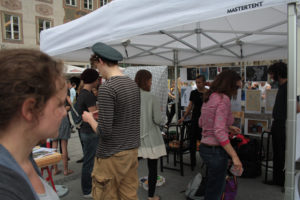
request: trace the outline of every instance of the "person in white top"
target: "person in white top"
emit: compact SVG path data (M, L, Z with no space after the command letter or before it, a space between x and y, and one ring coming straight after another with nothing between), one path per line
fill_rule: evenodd
M72 82L69 82L71 87L69 87L70 93L70 99L72 104L74 104L76 99L76 92L75 87L76 89L76 83Z
M264 104L266 100L266 90L272 89L271 88L271 87L269 83L265 82L260 82L258 89L261 91L261 98Z

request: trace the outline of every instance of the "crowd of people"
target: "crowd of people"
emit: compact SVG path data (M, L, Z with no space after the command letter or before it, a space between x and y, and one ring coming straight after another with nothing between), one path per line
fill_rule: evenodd
M65 80L63 73L63 63L55 60L40 51L23 49L2 50L0 54L0 154L0 199L60 199L42 177L32 157L32 148L49 138L53 138L52 147L56 148L61 143L63 166L63 173L66 177L74 172L68 167L68 154L67 147L71 132L71 125L66 114L76 102L79 113L82 117L83 122L80 127L79 134L83 152L83 161L81 175L81 185L83 197L97 199L138 199L137 193L138 185L138 158L147 159L148 171L148 200L160 200L161 196L155 195L158 159L167 154L161 131L163 125L169 126L175 113L175 103L171 107L171 111L165 125L157 97L151 93L152 73L146 70L138 70L133 81L119 69L118 64L123 58L120 52L103 43L97 43L92 46L93 54L90 59L91 64L96 69L87 69L81 74L82 86L77 96L75 90L76 84ZM191 163L196 168L196 141L201 140L199 151L201 157L207 168L207 182L204 198L208 200L219 200L224 190L229 156L233 163L233 168L241 174L243 166L236 152L230 143L228 132L235 134L242 132L239 128L232 126L233 122L230 100L236 97L238 89L242 87L241 77L234 71L228 70L219 73L208 89L205 87L206 81L205 77L201 75L196 78L196 89L191 92L188 106L182 117L178 116L178 124L182 123L192 111L190 139ZM284 186L285 136L286 109L287 103L287 79L286 64L279 62L269 67L270 78L279 83L279 88L274 107L272 129L274 152L274 161L273 180L269 184ZM99 87L99 72L106 81ZM256 87L264 90L269 89L268 84L262 84ZM169 92L170 102L175 98L173 90ZM55 175L61 172L57 166L53 166Z

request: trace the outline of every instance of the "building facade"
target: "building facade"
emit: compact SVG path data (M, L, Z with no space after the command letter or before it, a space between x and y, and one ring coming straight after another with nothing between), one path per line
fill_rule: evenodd
M0 49L11 48L34 48L39 49L39 36L41 31L71 21L87 14L110 2L110 0L0 0L0 39ZM79 64L75 65L85 66L85 63Z

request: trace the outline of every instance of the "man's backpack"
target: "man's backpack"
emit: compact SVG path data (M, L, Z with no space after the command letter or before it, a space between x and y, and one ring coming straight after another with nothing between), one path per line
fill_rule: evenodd
M71 108L69 112L68 110L68 115L71 126L72 132L77 132L76 129L77 131L80 127L82 123L82 117L80 113L79 115L77 102L73 105L71 105Z

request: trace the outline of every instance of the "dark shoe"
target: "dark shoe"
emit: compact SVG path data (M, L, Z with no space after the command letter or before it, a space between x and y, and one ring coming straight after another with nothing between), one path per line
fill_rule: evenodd
M83 161L83 156L81 159L76 161L76 163L82 163Z

